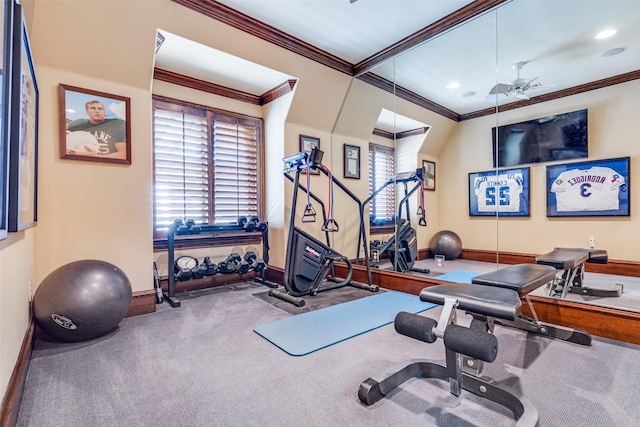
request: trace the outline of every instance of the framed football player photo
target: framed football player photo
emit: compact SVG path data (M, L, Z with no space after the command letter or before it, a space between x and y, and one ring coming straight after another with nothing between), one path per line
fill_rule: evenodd
M501 169L482 172L469 173L468 181L469 189L469 216L530 216L530 168Z
M423 190L433 191L437 190L436 189L436 166L435 162L423 160L423 167L425 171L424 184Z
M617 158L582 162L547 165L546 170L547 196L547 217L594 216L630 216L630 157Z
M60 158L67 159L114 163L131 164L131 142L130 99L126 97L60 84L59 89L59 110Z

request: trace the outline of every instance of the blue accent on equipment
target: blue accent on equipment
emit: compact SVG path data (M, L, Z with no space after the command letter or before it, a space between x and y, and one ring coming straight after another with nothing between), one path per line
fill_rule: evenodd
M471 284L473 278L482 274L482 273L464 270L457 270L437 276L436 279L441 280L452 282L461 283L466 283Z
M254 331L287 353L293 356L302 356L394 322L395 317L401 310L416 314L436 306L434 304L421 301L419 296L393 291L388 291L383 293L309 312L289 317L255 327Z

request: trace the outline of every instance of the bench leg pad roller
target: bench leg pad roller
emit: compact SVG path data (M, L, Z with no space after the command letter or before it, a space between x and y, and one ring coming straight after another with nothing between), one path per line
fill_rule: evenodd
M429 343L433 343L437 338L433 332L437 322L433 319L406 312L399 312L396 316L394 323L395 331L401 334L417 340Z
M498 351L498 342L496 337L490 333L475 331L466 327L460 326L455 324L451 324L445 329L444 336L444 343L446 348L455 352L491 363L496 359Z

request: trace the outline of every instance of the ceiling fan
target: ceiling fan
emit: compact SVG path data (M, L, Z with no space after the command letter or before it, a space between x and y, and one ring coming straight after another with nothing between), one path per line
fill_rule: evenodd
M520 71L527 62L518 62L513 65L513 69L517 70L517 78L509 84L499 83L493 87L489 93L489 97L493 99L496 97L500 98L501 96L508 97L512 95L520 99L530 99L528 95L525 92L529 90L556 86L553 84L547 85L543 85L539 82L534 82L539 78L537 77L530 79L520 77Z

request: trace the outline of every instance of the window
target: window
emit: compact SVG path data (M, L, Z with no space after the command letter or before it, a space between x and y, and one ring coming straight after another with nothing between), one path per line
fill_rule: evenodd
M372 194L385 183L391 179L395 172L395 149L375 144L369 144L369 194ZM395 215L395 185L389 185L382 190L370 203L370 217L378 221L392 220ZM371 224L375 226L375 221Z
M239 216L260 216L260 195L262 166L260 152L262 133L262 119L237 115L208 108L154 97L154 239L165 238L168 227L176 219L194 219L197 224L222 225L235 223Z

